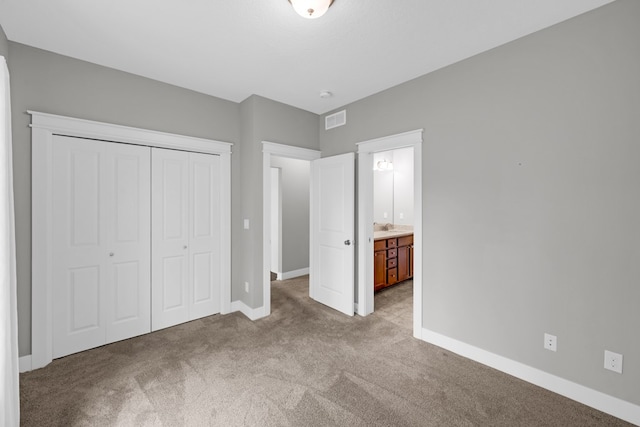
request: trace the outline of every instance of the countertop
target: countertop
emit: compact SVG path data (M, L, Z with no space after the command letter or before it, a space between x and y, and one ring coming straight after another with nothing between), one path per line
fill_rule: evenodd
M413 234L413 230L391 230L389 231L374 231L374 240L378 240L383 239L398 237L408 236Z

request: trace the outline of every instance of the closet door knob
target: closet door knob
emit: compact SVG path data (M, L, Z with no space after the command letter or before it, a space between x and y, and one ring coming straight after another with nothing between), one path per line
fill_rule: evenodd
M110 252L109 255L111 257L115 256L114 255L114 252Z
M348 246L351 245L351 241L350 240L346 240L345 239L344 244Z
M183 249L187 249L187 245L185 245L184 244Z

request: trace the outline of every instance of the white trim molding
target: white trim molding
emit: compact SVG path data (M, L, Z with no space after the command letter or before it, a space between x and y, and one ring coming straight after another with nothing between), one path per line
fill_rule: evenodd
M305 268L286 272L278 273L278 280L285 280L303 276L309 274L309 267Z
M374 312L373 243L373 153L409 147L413 147L414 175L414 266L413 289L413 334L416 338L420 337L422 326L422 180L422 150L423 128L411 131L357 143L358 163L358 232L357 236L358 264L358 283L357 287L358 303L358 315L365 316Z
M260 317L267 317L271 312L271 278L270 280L271 246L270 241L271 235L271 175L270 173L272 156L276 156L301 160L312 161L321 158L321 151L264 141L262 141L263 161L263 244L263 276L262 280L263 286L263 308L255 310L262 310Z
M19 357L19 372L22 373L27 372L32 370L32 357L31 355L27 355L25 356Z
M513 376L576 401L634 424L640 425L640 406L631 403L584 386L521 363L476 347L427 329L422 328L420 339L424 341Z
M231 261L230 256L231 238L230 234L231 212L231 143L192 137L92 121L32 111L27 111L31 115L32 141L32 336L31 368L36 369L45 366L52 361L52 286L50 281L52 268L52 212L51 163L53 136L60 135L188 151L219 155L221 160L221 203L228 208L223 209L221 217L221 247L227 249L221 251L222 281L220 306L222 314L231 313Z
M243 301L238 300L231 302L231 312L240 312L244 315L249 319L253 321L257 320L263 317L262 313L263 311L262 307L254 309L245 304Z
M213 154L231 153L232 143L218 141L168 133L151 130L130 127L75 118L28 110L27 113L32 116L31 129L43 129L53 134L104 140L112 142L121 142L147 146Z

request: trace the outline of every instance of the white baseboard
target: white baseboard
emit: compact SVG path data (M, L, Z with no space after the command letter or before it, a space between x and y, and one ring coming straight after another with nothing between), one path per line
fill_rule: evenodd
M266 316L264 314L264 307L255 308L251 308L242 301L237 300L231 303L231 312L236 312L238 311L242 313L248 318L253 321L261 318Z
M634 424L640 425L640 406L589 388L510 359L473 346L438 333L423 328L421 338L422 340L453 352L467 358L491 367L533 384L554 392Z
M281 273L277 273L278 275L277 281L278 280L285 280L306 275L310 274L309 273L309 267L301 269Z
M19 371L20 373L27 372L32 370L32 357L31 355L27 355L25 356L19 357Z

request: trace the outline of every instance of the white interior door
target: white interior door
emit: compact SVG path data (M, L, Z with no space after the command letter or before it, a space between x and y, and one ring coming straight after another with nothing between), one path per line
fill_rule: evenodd
M310 211L311 235L310 298L351 316L354 314L354 253L355 153L348 153L342 155L315 160L311 162L311 207Z
M52 234L54 245L52 256L53 357L59 357L143 333L149 332L149 237L149 148L59 136L54 136L52 161L53 177Z
M221 250L220 246L221 236L221 195L220 160L219 156L194 153L189 153L189 235L188 250L189 262L188 266L189 276L188 280L189 320L211 315L220 312L221 266Z
M189 203L188 184L189 153L181 151L153 148L152 153L152 243L153 250L152 265L152 329L156 330L188 321L188 299L187 292L188 270L188 245L189 241L188 214Z

